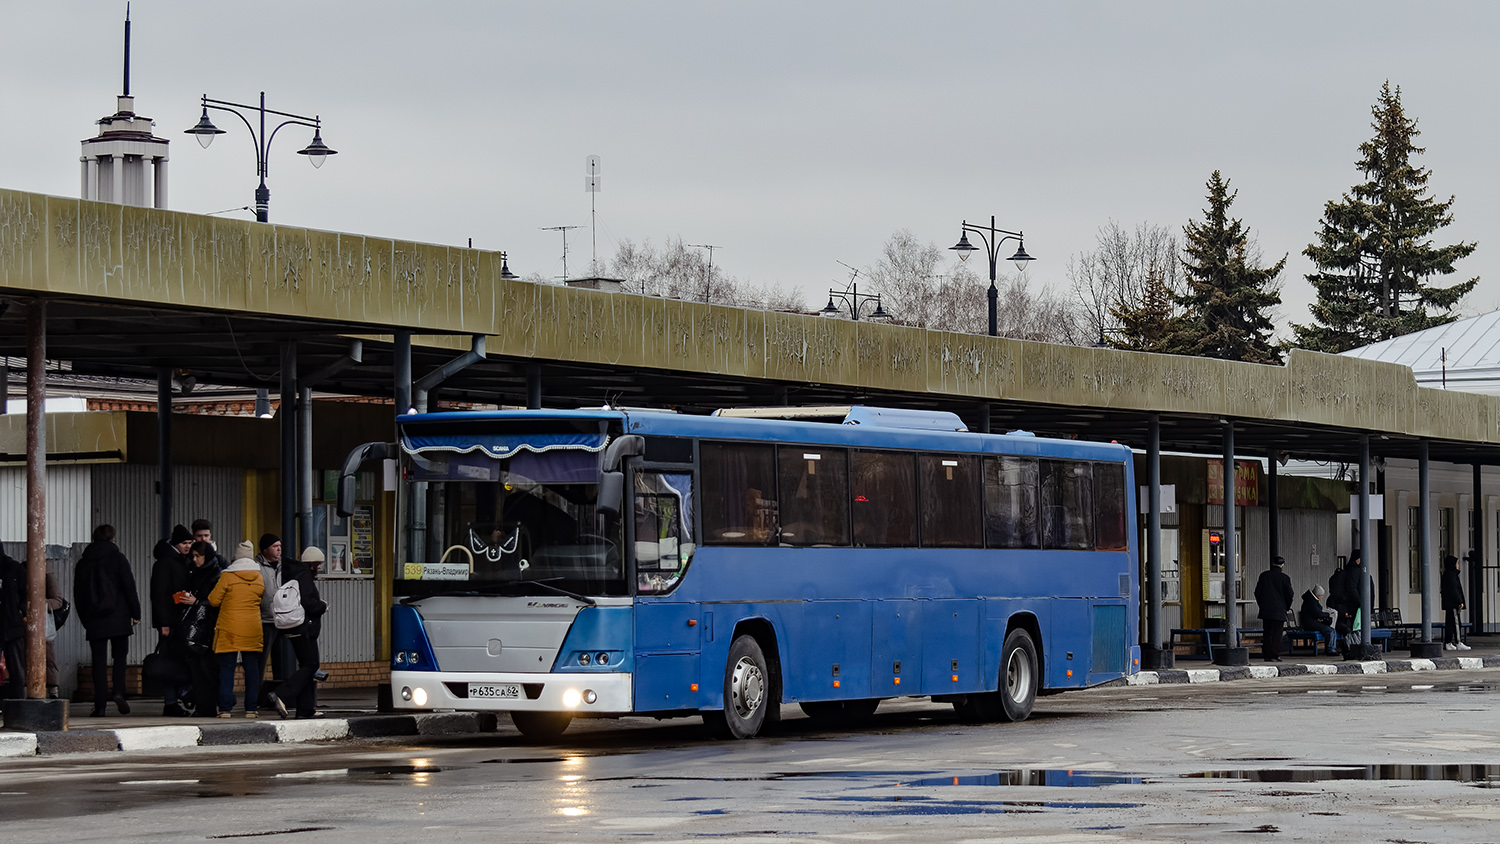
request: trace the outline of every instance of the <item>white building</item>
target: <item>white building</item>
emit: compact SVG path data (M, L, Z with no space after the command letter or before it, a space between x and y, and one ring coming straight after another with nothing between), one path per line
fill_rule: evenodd
M154 135L154 121L136 114L129 82L130 54L130 23L127 15L125 34L123 92L117 99L117 111L98 120L99 131L96 137L83 140L80 160L81 198L142 207L167 208L168 141Z

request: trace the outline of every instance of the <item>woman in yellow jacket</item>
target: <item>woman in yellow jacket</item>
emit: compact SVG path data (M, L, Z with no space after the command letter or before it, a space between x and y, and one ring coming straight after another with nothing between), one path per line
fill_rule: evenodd
M235 549L233 562L224 569L208 599L210 604L219 609L214 638L214 650L220 666L219 718L230 718L235 702L233 686L237 659L244 664L245 718L256 718L260 680L263 640L260 611L261 599L265 589L251 542L245 541Z

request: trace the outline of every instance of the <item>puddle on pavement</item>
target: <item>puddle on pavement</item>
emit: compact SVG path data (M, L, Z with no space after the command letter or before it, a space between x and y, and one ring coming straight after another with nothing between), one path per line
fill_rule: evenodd
M1446 781L1470 784L1487 788L1500 788L1500 765L1387 765L1308 767L1269 769L1214 770L1182 775L1186 779L1217 779L1264 783L1309 783L1344 780L1389 781Z
M1064 770L1046 770L1022 769L1000 771L987 774L934 777L898 782L898 785L917 786L1038 786L1061 787L1095 787L1120 784L1141 784L1144 778L1138 775Z
M829 815L920 815L927 816L981 814L1035 814L1050 810L1116 809L1138 808L1140 804L1121 802L1065 801L1006 801L942 800L919 795L882 797L864 796L811 797L806 800L821 803L859 803L863 807L857 810L838 810L832 808L798 812Z
M577 759L582 757L529 757L527 758L518 758L508 759L502 758L483 760L482 764L513 764L536 763L561 763Z

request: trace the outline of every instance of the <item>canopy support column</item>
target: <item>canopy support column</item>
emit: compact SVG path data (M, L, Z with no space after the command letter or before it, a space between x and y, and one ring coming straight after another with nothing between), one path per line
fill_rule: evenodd
M1218 664L1229 666L1249 665L1249 648L1240 646L1236 614L1238 607L1236 580L1238 573L1237 557L1238 551L1236 534L1235 455L1234 422L1228 419L1225 424L1223 439L1223 485L1225 582L1224 586L1225 616L1224 621L1225 647L1221 649Z
M1146 538L1147 576L1146 590L1147 644L1142 650L1142 667L1147 669L1170 668L1175 664L1171 650L1164 645L1162 631L1161 528L1160 417L1153 413L1149 418L1149 439L1147 451L1148 477L1148 526Z
M1370 462L1369 434L1361 434L1359 440L1360 452L1358 476L1359 492L1359 526L1361 569L1357 574L1361 616L1360 623L1360 644L1358 648L1360 659L1367 660L1375 658L1376 649L1371 640L1372 620L1371 560L1372 552L1370 537L1371 504L1369 486Z
M1442 656L1441 645L1432 641L1432 587L1434 580L1432 570L1429 465L1429 442L1425 439L1418 441L1418 488L1419 558L1421 573L1421 640L1411 645L1412 658L1436 658Z

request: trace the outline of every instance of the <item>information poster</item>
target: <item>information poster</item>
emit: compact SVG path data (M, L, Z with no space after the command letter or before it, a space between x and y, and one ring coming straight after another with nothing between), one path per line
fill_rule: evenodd
M357 505L349 523L350 541L350 551L352 555L353 573L360 574L368 574L373 572L374 562L374 546L373 505Z

